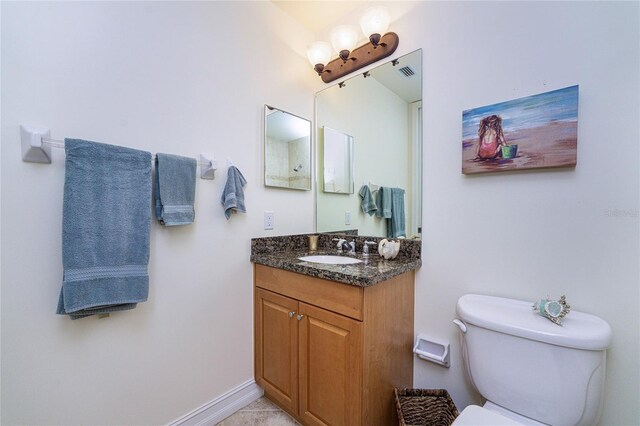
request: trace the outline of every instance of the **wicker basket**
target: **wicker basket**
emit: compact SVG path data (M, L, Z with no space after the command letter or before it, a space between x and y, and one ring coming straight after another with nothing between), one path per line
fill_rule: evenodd
M404 426L420 425L447 426L451 425L459 414L457 409L453 401L447 391L443 389L424 390L420 389L394 389L395 398L399 421L399 425Z

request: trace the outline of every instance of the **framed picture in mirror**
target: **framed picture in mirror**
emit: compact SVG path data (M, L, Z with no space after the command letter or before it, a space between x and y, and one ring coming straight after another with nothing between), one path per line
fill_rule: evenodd
M354 190L353 177L353 146L354 140L353 136L347 134L337 130L324 126L323 129L322 147L323 155L323 192L343 194L353 194Z

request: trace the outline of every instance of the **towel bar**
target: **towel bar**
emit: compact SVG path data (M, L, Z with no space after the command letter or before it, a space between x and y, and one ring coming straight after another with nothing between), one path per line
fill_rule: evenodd
M51 148L64 148L65 144L64 140L59 140L50 138L50 129L36 126L22 125L20 127L21 132L22 162L31 162L36 163L51 164ZM200 176L203 179L214 179L217 162L212 154L200 154L197 164L201 171ZM155 153L152 157L152 161L155 161Z

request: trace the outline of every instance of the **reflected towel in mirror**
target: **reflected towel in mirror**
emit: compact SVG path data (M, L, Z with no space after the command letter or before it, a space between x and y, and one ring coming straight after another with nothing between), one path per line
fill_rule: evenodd
M391 218L392 207L391 202L392 197L391 188L385 187L380 187L379 191L376 194L375 202L378 208L376 212L376 216L379 217L389 219Z
M369 188L367 185L363 185L359 191L359 195L361 199L361 205L362 211L370 216L374 215L378 209L377 205L374 201L373 197Z
M390 191L391 195L390 199L391 209L391 217L387 221L387 236L391 238L406 237L405 222L406 222L405 218L404 199L405 190L400 188L391 188Z

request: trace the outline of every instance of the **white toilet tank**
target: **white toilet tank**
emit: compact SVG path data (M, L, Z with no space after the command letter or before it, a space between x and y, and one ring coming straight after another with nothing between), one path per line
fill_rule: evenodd
M488 296L470 294L459 298L456 312L463 323L463 355L470 380L483 397L502 408L545 424L554 425L595 425L600 417L605 376L606 350L611 341L611 328L605 321L593 315L573 311L564 319L563 326L557 325L533 311L531 302Z

